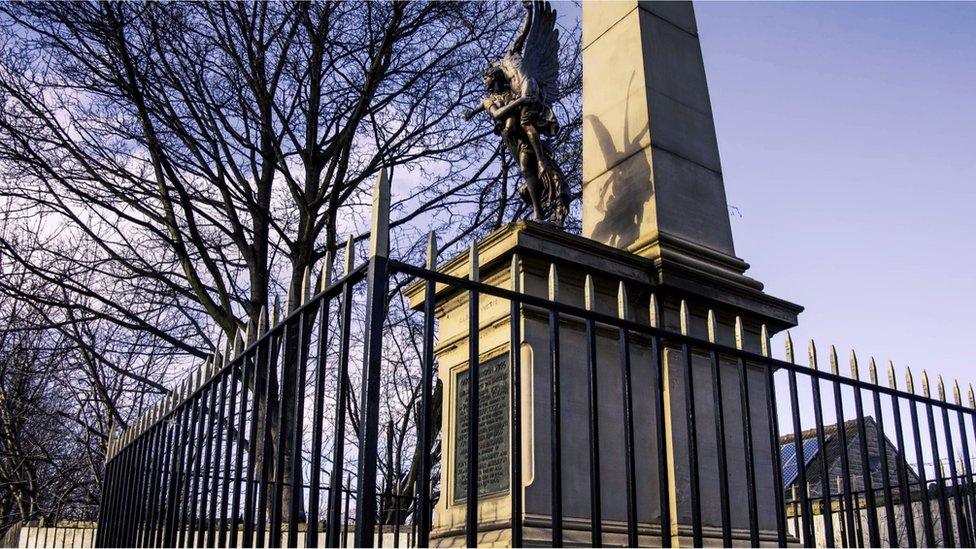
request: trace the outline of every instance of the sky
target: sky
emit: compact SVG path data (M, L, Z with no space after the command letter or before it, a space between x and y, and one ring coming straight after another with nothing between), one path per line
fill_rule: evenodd
M866 3L765 3L695 2L695 6L728 199L739 213L731 218L737 255L751 264L750 275L765 283L767 293L806 306L792 335L801 350L812 336L826 358L826 345L836 344L843 358L854 347L860 357L893 360L900 373L909 364L917 376L920 369L975 384L976 291L976 93L976 4ZM782 357L781 339L775 352Z

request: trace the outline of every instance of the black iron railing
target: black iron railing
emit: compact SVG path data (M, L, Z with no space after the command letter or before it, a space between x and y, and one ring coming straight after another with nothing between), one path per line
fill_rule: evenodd
M388 183L380 181L369 260L332 282L326 272L316 292L286 317L242 340L223 357L217 357L109 446L97 546L367 546L429 546L432 511L443 482L434 476L435 289L442 286L467 297L469 364L479 364L479 304L486 295L510 303L509 365L511 517L525 516L523 456L522 320L528 315L547 321L549 349L533 363L544 369L549 420L547 470L536 472L550 483L548 517L533 524L556 547L564 544L568 529L584 529L594 547L615 536L630 546L655 543L670 547L674 537L687 537L697 547L709 536L729 547L735 541L851 547L888 545L971 546L976 542L976 503L970 446L976 439L973 394L965 407L957 385L950 403L940 378L934 398L924 373L922 394L916 394L910 373L905 391L897 388L890 364L888 386L879 385L873 359L868 382L861 380L857 356L851 355L849 376L843 376L832 348L829 370L820 369L812 341L809 366L795 364L793 342L786 336L786 360L772 358L765 325L754 335L734 316L731 336L720 336L715 313L698 304L707 336L693 336L688 303L677 293L650 297L638 316L621 281L616 315L596 311L592 279L585 279L583 307L560 297L558 266L550 266L548 296L524 292L519 285L520 259L512 257L511 289L480 282L476 249L472 247L469 276L462 278L434 270L435 245L426 269L388 258ZM379 486L380 406L383 366L387 289L394 275L425 283L419 397L416 410L418 469L410 491ZM564 322L571 320L584 326L586 380L571 380L586 387L589 517L566 517L563 351ZM462 536L470 547L479 542L479 370L475 367L467 377L467 436L466 525ZM608 494L626 501L621 525L602 521L609 500L601 463L608 451L623 452L623 493ZM618 388L623 448L605 448L599 386L611 382ZM613 334L617 347L615 365L597 351L599 334ZM653 476L665 489L658 489L653 502L639 497L640 485ZM510 521L511 544L523 545L525 520ZM669 328L659 301L676 305L677 329ZM635 457L643 443L657 458L655 471ZM650 420L637 414L637 400L649 399ZM649 424L655 433L644 442L634 431ZM636 367L649 374L649 382L635 387ZM358 299L365 316L357 321L351 314ZM687 485L675 486L678 473L687 477ZM635 346L648 357L636 364ZM659 512L645 519L652 502ZM717 512L702 509L717 502Z

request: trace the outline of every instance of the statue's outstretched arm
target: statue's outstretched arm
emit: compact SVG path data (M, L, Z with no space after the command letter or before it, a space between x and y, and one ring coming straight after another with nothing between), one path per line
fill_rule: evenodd
M515 100L511 101L503 106L499 107L492 106L487 108L490 115L496 120L501 120L512 114L512 112L523 104L528 98L523 96Z
M533 5L531 0L527 0L523 2L526 12L523 23L517 36L508 50L508 54L511 55L517 53L521 53L524 43L529 31L533 14Z
M485 106L484 101L472 109L464 110L461 115L463 120L467 121L477 114L485 110Z

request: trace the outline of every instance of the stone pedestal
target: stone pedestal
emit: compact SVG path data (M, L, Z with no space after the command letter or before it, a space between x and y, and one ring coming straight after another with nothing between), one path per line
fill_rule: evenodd
M678 306L686 291L660 284L660 269L648 258L528 221L506 226L478 243L482 282L512 289L510 266L512 253L521 257L520 283L523 293L546 297L550 263L559 267L559 301L582 307L585 275L592 275L596 291L596 311L616 315L618 284L623 281L627 289L632 320L648 323L651 292L657 294L666 328L678 331ZM550 408L548 315L543 311L524 305L520 312L522 383L522 458L524 514L525 544L547 544L550 538ZM441 498L436 507L431 544L449 546L464 545L465 506L456 481L459 397L468 366L468 292L437 288L438 343L435 351L444 388ZM587 375L585 330L581 319L563 317L560 324L563 494L565 542L589 544L590 523ZM626 545L626 516L622 389L617 330L599 329L596 336L599 377L601 472L604 539L607 545ZM638 498L641 545L660 544L659 469L662 465L656 446L657 410L653 395L649 341L633 335L631 340ZM688 459L680 354L666 348L664 359L667 455L672 524L668 534L674 543L689 544ZM704 524L706 536L720 542L716 440L709 359L694 355ZM483 448L481 477L494 480L500 467L507 479L480 499L479 545L509 545L512 516L508 477L509 461L484 457L499 454ZM500 364L504 371L502 386L507 394L510 306L507 300L482 295L478 336L483 386ZM761 528L774 530L771 454L762 370L750 369L752 411ZM702 297L690 302L692 334L704 337L707 307L717 309L720 341L731 345L734 315L744 316L747 348L758 352L760 324L782 329L783 309L774 316ZM731 491L739 502L745 492L744 459L736 364L723 364L726 430ZM483 408L482 437L487 422L509 421L508 401L493 399L481 391ZM442 265L441 271L463 278L469 270L467 253ZM747 508L740 503L732 509L734 525L747 525ZM413 306L422 305L422 285L407 289ZM752 308L761 310L762 294L754 291ZM748 542L748 531L737 531L736 536ZM776 309L780 302L764 304ZM510 443L501 450L508 456Z

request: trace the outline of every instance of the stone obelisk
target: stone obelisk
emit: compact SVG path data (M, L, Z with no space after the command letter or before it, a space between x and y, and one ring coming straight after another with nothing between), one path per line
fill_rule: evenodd
M712 311L714 336L721 343L735 345L733 327L736 316L744 323L744 346L759 352L758 330L764 325L770 334L795 325L801 307L762 293L763 284L743 274L749 265L735 255L715 128L693 6L690 2L630 1L583 2L583 235L650 260L656 291L670 297L664 298L664 322L667 329L680 330L678 309L683 298L691 312L689 332L700 337L709 336L708 311ZM665 357L669 391L667 427L672 539L677 546L690 543L689 472L680 350L666 348ZM710 365L710 357L693 353L702 496L702 516L706 540L716 538L721 522ZM754 440L768 439L756 446L757 487L760 509L759 527L770 535L775 526L771 477L776 474L768 441L769 420L755 409L766 405L766 395L753 389L765 385L761 368L750 368L749 373ZM723 406L731 494L745 493L741 407L726 401ZM731 523L738 539L748 532L748 514L744 505L731 508ZM734 387L738 376L734 364L722 362L723 388Z

